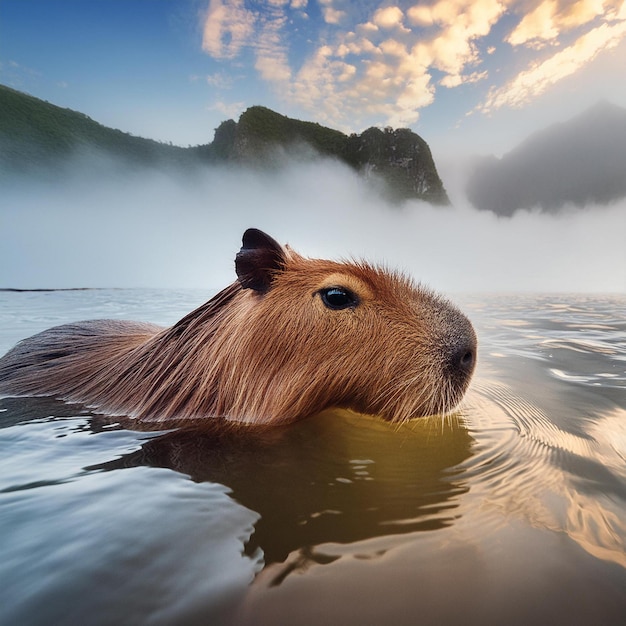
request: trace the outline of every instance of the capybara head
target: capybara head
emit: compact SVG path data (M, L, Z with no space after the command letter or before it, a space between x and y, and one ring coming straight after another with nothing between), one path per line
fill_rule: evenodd
M242 248L236 258L236 268L240 284L244 288L246 304L235 352L255 385L246 392L255 397L254 404L266 404L271 413L289 418L336 406L379 415L390 420L402 420L451 410L461 399L469 383L476 362L476 336L468 319L450 303L401 275L363 263L345 263L305 258L282 246L260 231L251 228L244 235Z
M222 417L237 421L267 424L292 421L332 407L346 408L396 421L450 411L459 403L470 381L476 358L476 336L468 319L447 301L401 275L362 262L338 262L305 258L255 228L244 232L242 247L235 260L238 280L169 329L132 322L100 320L56 327L21 342L0 361L0 392L54 395L99 407L102 411L130 415L145 422L167 422Z

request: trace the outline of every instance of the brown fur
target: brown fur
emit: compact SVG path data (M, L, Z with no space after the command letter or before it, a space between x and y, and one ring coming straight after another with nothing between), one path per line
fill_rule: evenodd
M364 263L344 263L304 258L258 231L249 230L244 236L244 246L235 261L239 279L169 329L134 322L94 321L56 327L21 342L0 360L0 392L5 394L52 395L91 405L106 413L130 415L142 421L163 423L219 416L251 423L279 423L298 419L331 407L342 407L399 420L450 410L459 402L469 382L474 365L476 342L471 324L455 307L404 277ZM325 287L345 287L359 298L356 305L336 311L325 306L320 293Z

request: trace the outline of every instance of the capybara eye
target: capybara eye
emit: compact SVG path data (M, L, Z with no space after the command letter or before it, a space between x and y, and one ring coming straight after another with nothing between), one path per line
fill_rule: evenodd
M322 300L326 307L335 310L339 310L347 308L355 308L358 304L358 299L356 295L349 290L341 287L329 287L319 291Z

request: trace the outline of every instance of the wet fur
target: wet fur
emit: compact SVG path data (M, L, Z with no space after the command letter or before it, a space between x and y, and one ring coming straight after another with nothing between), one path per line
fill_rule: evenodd
M468 320L447 302L399 275L362 263L342 263L304 258L287 248L263 249L264 242L253 241L251 250L242 249L237 264L239 279L169 329L136 322L98 320L55 327L23 341L0 360L0 392L23 395L50 395L91 405L106 413L128 415L145 422L170 423L216 417L255 423L279 423L302 418L330 407L344 407L397 420L447 411L460 401L470 378L449 370L449 347L474 336ZM359 296L359 306L344 310L328 310L319 296L320 289L336 284L347 286Z

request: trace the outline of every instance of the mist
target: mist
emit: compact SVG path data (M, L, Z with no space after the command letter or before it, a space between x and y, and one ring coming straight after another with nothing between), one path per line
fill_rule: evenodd
M240 247L242 231L253 225L307 256L333 258L363 258L405 271L419 281L443 292L626 292L626 200L606 207L566 208L557 214L545 214L537 210L521 211L507 219L472 208L462 193L465 183L463 168L452 160L438 167L455 206L437 207L415 201L391 206L346 165L326 160L292 164L273 172L226 168L200 169L184 175L152 171L123 172L99 163L98 175L88 170L82 157L69 175L51 183L15 181L4 189L0 214L0 288L142 287L221 288L234 280L234 256Z

